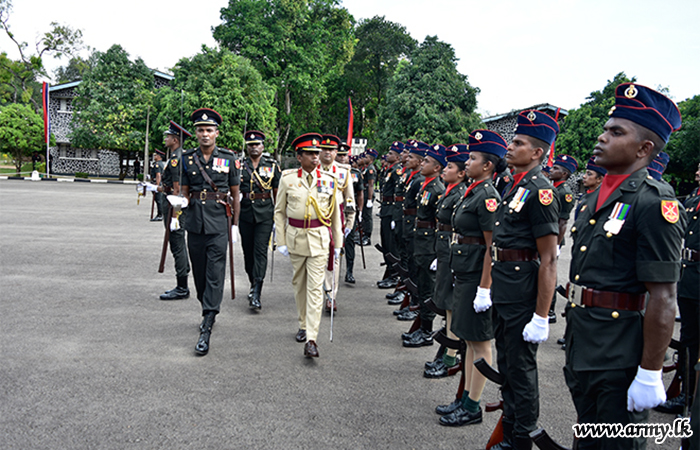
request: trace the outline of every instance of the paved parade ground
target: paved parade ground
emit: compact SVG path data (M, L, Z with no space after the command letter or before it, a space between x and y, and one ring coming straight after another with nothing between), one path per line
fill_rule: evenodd
M209 355L200 358L194 354L201 314L190 275L191 299L167 302L158 300L159 294L176 286L172 257L169 252L164 274L157 273L164 228L162 222L149 222L150 195L138 204L134 185L0 180L0 349L0 449L232 449L263 448L296 449L478 449L484 447L500 413L484 413L484 423L457 428L440 427L434 407L453 401L459 377L431 380L423 378L423 362L433 358L438 345L413 349L402 348L400 336L410 324L397 321L383 296L388 292L375 287L383 272L380 255L373 247L365 247L367 270L363 270L358 246L354 286L341 282L332 343L328 341L330 318L324 313L318 342L320 358L307 360L294 337L298 327L291 283L292 269L288 257L274 255L274 278L268 267L259 314L248 309L248 286L240 243L235 245L237 299L231 301L228 274L222 307L213 330ZM565 324L561 316L539 349L540 423L557 441L570 447L576 414L563 378L564 353L555 340L563 335ZM559 282L567 278L570 247L564 247L559 264ZM481 404L499 399L497 387L487 382ZM648 449L678 449L678 439L668 439L661 446L649 441ZM673 416L651 412L650 423L671 423ZM372 241L379 240L377 219ZM556 309L561 312L565 304L560 296Z

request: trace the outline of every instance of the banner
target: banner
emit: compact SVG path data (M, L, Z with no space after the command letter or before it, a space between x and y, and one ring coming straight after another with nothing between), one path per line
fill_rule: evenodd
M49 100L49 86L47 82L42 82L42 97L43 111L44 129L44 133L45 141L48 145L50 134L50 123Z

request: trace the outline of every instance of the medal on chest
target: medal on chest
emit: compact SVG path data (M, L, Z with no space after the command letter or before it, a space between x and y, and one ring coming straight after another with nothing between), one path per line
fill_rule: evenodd
M353 173L351 174L353 181L353 183L358 183L359 181L357 174Z
M519 187L515 195L509 204L509 208L517 212L520 212L522 208L530 193L530 190L526 189L522 187Z
M262 177L269 178L272 176L272 167L266 167L262 166L264 167L259 167L258 170L259 173Z
M605 231L613 235L617 235L620 231L628 215L630 209L630 205L619 202L617 202L613 210L609 216L607 221L604 223L603 228Z
M334 189L335 182L332 180L326 180L318 179L317 182L317 192L320 193L331 195Z
M421 204L424 205L428 205L429 202L431 197L431 192L427 191L424 191L421 196L420 201Z
M214 158L212 165L212 170L221 173L229 173L230 164L230 160L223 158Z

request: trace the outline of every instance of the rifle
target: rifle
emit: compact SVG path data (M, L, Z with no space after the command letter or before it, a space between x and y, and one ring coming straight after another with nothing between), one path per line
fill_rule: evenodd
M330 334L329 338L331 343L333 340L333 324L335 304L335 281L336 265L334 260L333 262L332 280L331 287L331 292L330 299L331 297L330 320ZM335 251L332 258L335 259Z
M505 376L489 365L483 358L479 358L478 360L474 361L474 365L484 377L500 386L502 386L505 381ZM492 433L486 446L486 450L503 441L503 413ZM490 403L485 405L485 409L488 413L499 409L503 410L503 400L495 403Z
M155 192L152 192L152 200L150 214L150 219L152 220L154 216L153 215L154 211L155 197Z
M362 257L363 269L367 270L366 269L365 255L364 251L363 240L364 236L363 235L362 225L360 221L358 221L357 228L359 232L360 242L360 248Z
M535 444L542 450L568 450L570 449L559 444L550 437L542 427L528 434Z
M452 376L461 370L463 372L462 379L460 381L460 385L463 393L464 385L464 372L463 368L466 363L465 359L466 351L466 342L462 340L456 340L448 337L446 333L446 328L442 328L435 334L434 339L443 346L447 348L456 349L462 356L460 363L452 367L448 367L448 376Z
M274 280L274 259L276 247L276 229L274 223L273 225L271 238L270 245L272 253L271 260L271 266L270 281L273 282Z
M232 201L232 198L229 191L227 196L227 200L225 205L226 209L228 228L229 259L231 288L231 299L235 299L235 286L234 265L234 261L232 235L232 219L233 213L231 205Z
M158 270L159 274L164 272L164 268L169 240L170 234L170 226L172 219L172 215L173 207L168 202L167 213L167 218L164 222L165 226L165 231L162 249L160 261Z

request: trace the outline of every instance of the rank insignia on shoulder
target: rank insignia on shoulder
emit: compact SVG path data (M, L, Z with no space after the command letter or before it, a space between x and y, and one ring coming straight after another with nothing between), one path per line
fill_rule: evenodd
M679 211L678 202L674 200L662 200L661 203L662 214L665 220L672 224L676 223L679 219Z
M235 161L235 165L236 169L240 169L241 168L241 164L240 160L236 159Z
M539 191L539 200L541 204L547 206L551 204L553 200L553 191L550 189L542 189L540 190Z
M485 199L485 203L486 209L490 212L495 212L497 209L498 203L496 199L494 198L488 198L490 199Z
M571 194L566 194L565 196L565 200L570 203L571 202L573 201L573 195Z

